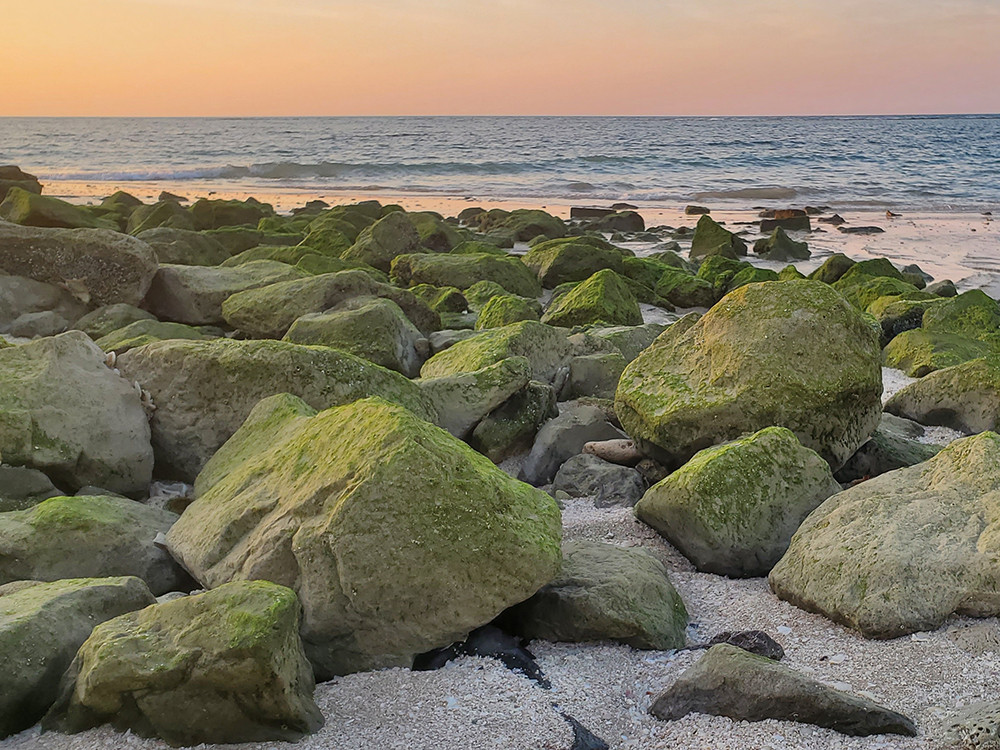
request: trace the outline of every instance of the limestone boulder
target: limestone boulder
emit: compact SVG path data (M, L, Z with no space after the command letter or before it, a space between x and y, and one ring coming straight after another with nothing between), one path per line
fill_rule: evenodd
M994 355L987 358L979 358L933 372L895 393L885 404L886 412L927 425L942 425L966 433L975 433L997 429L1000 424L1000 359Z
M458 438L465 439L480 421L528 385L531 375L529 362L524 357L510 357L471 373L463 373L418 381L419 388L430 401L438 415L437 424Z

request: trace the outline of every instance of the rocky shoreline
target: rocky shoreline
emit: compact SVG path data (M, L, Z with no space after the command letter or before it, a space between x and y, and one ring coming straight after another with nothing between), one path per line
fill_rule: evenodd
M816 229L842 232L844 221L826 206L763 211L751 228L715 221L710 207L689 206L687 226L650 226L630 205L576 209L568 222L540 209L467 208L454 217L370 201L332 206L316 200L283 215L264 203L163 195L152 204L120 192L91 207L50 199L30 174L5 166L0 172L0 556L0 744L10 748L221 746L296 741L303 747L704 747L984 748L1000 740L997 526L1000 490L1000 304L983 292L887 260L810 251Z

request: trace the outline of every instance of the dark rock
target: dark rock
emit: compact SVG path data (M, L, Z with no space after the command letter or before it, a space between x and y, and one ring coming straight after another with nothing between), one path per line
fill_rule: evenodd
M540 486L552 481L562 464L571 457L581 453L584 446L587 442L627 437L626 435L611 425L606 419L602 411L594 406L575 405L564 408L560 415L547 423L539 430L533 446L520 471L520 479L536 486Z
M627 203L622 202L620 203L615 203L610 207L615 211L634 210L638 208L637 206Z
M167 201L172 201L178 203L184 203L189 201L189 198L176 195L166 191L162 191L159 195L157 200L158 202Z
M941 446L925 444L895 435L879 427L869 441L862 446L835 475L836 480L844 484L881 475L897 469L918 464L933 458L941 450Z
M570 210L570 219L598 219L615 214L617 210L610 208L572 206Z
M846 234L869 235L884 233L885 230L879 227L875 226L847 227L838 226L838 231Z
M784 658L784 651L781 645L766 633L758 630L750 630L737 632L725 631L714 636L704 648L708 648L720 644L728 644L742 649L749 652L775 661L779 661Z
M415 657L412 668L415 671L432 671L442 668L449 662L461 656L477 656L497 659L512 671L519 672L547 690L552 686L539 667L532 653L525 648L525 641L518 637L510 635L493 625L486 625L471 632L466 640L447 647L433 650Z
M701 215L710 214L711 208L694 205L686 205L684 212L687 215Z
M832 216L828 217L821 218L817 220L819 223L823 223L828 224L835 226L839 226L847 222L838 214L833 214Z
M939 297L951 298L958 295L957 289L953 281L946 279L928 285L924 291Z
M557 473L554 482L554 489L566 492L572 497L593 497L596 507L607 507L617 505L634 506L642 496L646 488L642 475L637 470L606 461L594 455L583 453L572 457L564 463Z
M760 229L761 233L768 234L778 228L781 228L787 231L811 231L811 223L809 218L804 211L796 209L776 210L773 218L763 219L760 223Z
M587 729L577 720L565 713L560 712L560 716L566 720L574 730L574 742L569 750L609 750L609 745L603 740L595 735Z

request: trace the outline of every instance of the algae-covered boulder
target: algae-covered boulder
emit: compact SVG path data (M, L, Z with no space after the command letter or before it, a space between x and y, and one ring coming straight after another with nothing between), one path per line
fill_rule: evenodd
M933 372L996 353L1000 353L1000 349L978 340L960 335L930 331L920 328L903 332L892 339L884 349L883 356L885 365L905 372L908 376L921 378Z
M430 211L424 212L405 213L406 218L413 224L419 236L420 245L434 252L449 252L463 243L467 235L466 230L461 230L445 221L441 215Z
M542 319L544 323L555 326L570 327L598 323L609 325L642 325L643 319L638 304L625 279L613 271L607 269L597 272L552 303Z
M745 285L753 283L759 283L767 281L779 281L778 274L774 271L770 269L759 268L748 265L733 275L726 285L725 291L728 292Z
M153 464L149 425L136 389L104 365L105 353L82 332L71 332L0 350L0 455L5 463L36 468L43 471L64 487L75 490L87 485L100 486L110 491L134 494L143 493L151 479Z
M510 357L477 371L421 380L417 383L438 414L437 424L458 438L465 439L481 420L524 388L529 382L531 375L530 363L523 357Z
M531 365L532 378L544 382L552 382L561 368L568 367L572 354L572 347L564 333L550 326L532 321L523 321L509 325L484 331L461 341L430 358L421 369L421 376L427 378L439 377L465 372L473 372L510 357L526 357Z
M198 497L168 534L169 547L204 586L215 587L232 580L265 579L296 589L305 611L302 633L308 654L320 679L353 671L392 666L409 666L416 654L455 642L547 583L558 573L561 526L558 508L551 498L507 476L486 459L448 433L381 399L364 399L317 414L300 400L281 394L260 403L234 437L215 455L195 484Z
M929 307L943 302L940 298L926 299L913 299L906 296L893 295L878 298L866 308L866 312L875 317L882 329L882 342L883 346L887 345L897 336L905 332L920 328L924 314ZM922 298L925 293L919 293Z
M476 215L475 220L481 230L491 235L509 237L512 242L527 242L539 236L551 239L564 237L568 229L562 220L538 209L518 209L509 212L502 209L492 209Z
M542 294L541 286L531 271L518 257L492 254L440 254L425 253L398 256L393 262L390 277L400 286L413 286L426 283L436 286L451 286L464 290L481 281L491 281L497 283L507 292L520 296L536 298Z
M58 697L60 679L80 647L97 624L154 603L153 595L140 579L131 577L96 579L70 579L38 584L0 595L0 739L30 727L40 719Z
M342 254L341 258L363 263L388 273L393 259L401 255L419 252L420 237L413 223L402 213L391 213L364 229L357 238L356 242Z
M200 198L192 204L189 210L196 228L203 230L218 229L224 227L245 225L256 227L261 219L274 214L273 208L267 204L261 203L250 197L247 201Z
M158 319L193 325L219 324L225 321L222 309L223 302L236 293L285 281L304 278L307 274L287 264L275 261L261 260L230 268L224 267L190 266L162 264L156 274L146 297L146 306Z
M498 464L512 456L530 449L538 431L547 420L557 416L556 395L552 387L547 384L531 380L527 386L512 396L477 423L469 439L470 445Z
M163 200L151 205L141 206L132 211L126 224L127 233L135 235L154 228L162 227L194 231L196 227L190 212L173 200Z
M0 272L25 277L66 288L83 303L92 307L118 303L138 305L145 295L157 270L156 256L150 246L134 238L104 229L51 229L23 227L0 221Z
M515 632L527 638L561 642L616 641L640 649L664 650L681 648L684 644L688 617L683 602L669 580L665 566L650 553L641 549L625 549L604 543L572 540L564 544L561 570L558 576L529 599L506 613L504 619Z
M583 281L601 269L610 269L620 274L625 272L623 260L625 252L598 237L569 237L540 243L531 248L523 258L523 263L536 274L544 288L553 288L566 282Z
M678 307L683 308L689 308L700 307L709 308L714 305L718 298L712 283L703 279L679 270L666 270L661 276L655 288L656 293Z
M89 308L67 290L59 286L16 275L4 275L0 272L0 332L27 338L37 335L53 335L64 332L72 323L85 315Z
M951 614L991 617L1000 615L1000 537L997 526L1000 515L1000 435L989 432L954 442L927 462L878 476L831 497L808 517L791 541L788 551L770 574L771 587L778 596L806 610L817 612L873 638L893 638L921 630L936 630Z
M924 314L922 323L925 329L932 332L950 334L981 340L1000 349L1000 304L977 288L928 307Z
M770 427L746 437L701 451L682 467L648 490L635 507L636 516L663 535L702 571L733 577L765 576L784 553L792 536L806 516L830 496L841 490L827 463L817 453L802 446L790 430L779 427Z
M501 327L525 320L537 321L539 318L538 305L537 301L509 294L495 295L485 304L480 312L475 325L475 330L483 330Z
M163 322L156 320L140 320L110 333L95 342L103 351L120 354L130 349L157 341L173 339L206 340L219 337L222 331L210 332L214 329L197 328L178 323Z
M927 425L941 425L967 433L976 433L1000 428L1000 358L993 356L973 360L933 372L900 390L887 401L885 409L892 414Z
M808 278L803 274L793 265L789 265L778 272L778 281L788 281Z
M73 326L73 330L81 330L96 341L98 339L138 321L156 321L155 316L148 312L137 307L123 303L103 306L78 319Z
M14 188L19 188L28 192L39 194L42 192L42 186L36 176L25 172L18 167L13 165L0 166L0 201L3 201L10 190Z
M627 362L631 362L659 336L667 326L662 324L650 323L639 326L619 326L592 328L587 331L590 335L601 339L613 345L622 355Z
M707 215L702 215L697 224L692 240L690 255L691 259L713 256L721 256L733 259L747 255L747 246L745 241L716 222Z
M96 228L115 229L114 223L99 219L84 208L51 197L45 196L14 186L7 193L0 205L0 219L24 226L34 227L75 229L82 228Z
M283 340L298 344L327 346L344 351L411 378L419 375L420 368L426 356L427 343L420 331L412 323L397 304L389 299L361 298L331 310L301 316L290 327Z
M153 248L159 263L165 264L217 266L230 258L230 254L218 240L209 235L189 230L165 227L159 227L140 232L136 235L137 239L144 241Z
M468 309L469 304L463 292L455 287L438 287L427 284L420 284L408 290L425 302L431 309L441 313L463 313Z
M356 298L375 297L389 299L398 305L417 328L426 333L440 327L440 316L421 299L412 293L375 280L361 270L349 270L281 282L237 293L226 299L222 306L223 315L229 324L251 336L261 338L279 338L284 335L295 320L306 314L323 312Z
M208 592L155 604L99 624L80 649L64 680L64 693L44 720L44 727L74 734L106 722L143 736L158 736L175 746L215 743L293 741L320 728L324 720L312 698L314 679L299 636L300 605L292 589L264 581L235 582Z
M617 390L615 408L626 431L649 452L675 468L702 449L772 425L790 428L805 446L818 452L836 470L867 440L878 423L882 388L878 335L865 317L828 286L810 280L752 284L733 291L694 324L675 323L625 369Z
M857 263L842 253L835 253L829 257L816 269L809 274L808 278L830 284L836 282Z
M166 550L153 542L158 534L165 534L178 517L173 513L118 496L83 496L53 497L25 510L0 513L0 549L5 550L0 565L0 585L19 580L53 581L61 579L118 576L135 576L144 580L155 596L183 587L188 579Z
M208 460L237 429L258 401L275 393L290 392L319 409L374 395L402 404L421 417L432 421L438 416L418 387L402 376L339 350L274 341L240 341L220 339L209 341L164 341L130 350L118 358L117 367L129 378L139 382L152 396L157 408L151 419L152 439L158 467L180 479L191 482Z
M811 255L807 243L794 241L788 236L783 228L777 227L771 235L756 242L752 251L766 260L784 262L795 260L808 260Z

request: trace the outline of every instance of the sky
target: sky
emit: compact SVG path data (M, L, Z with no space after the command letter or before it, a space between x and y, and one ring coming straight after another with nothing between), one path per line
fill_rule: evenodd
M497 114L530 115L710 115L1000 113L1000 0L363 0L30 0L0 0L4 36L0 57L4 80L0 114L12 116L203 116Z

